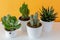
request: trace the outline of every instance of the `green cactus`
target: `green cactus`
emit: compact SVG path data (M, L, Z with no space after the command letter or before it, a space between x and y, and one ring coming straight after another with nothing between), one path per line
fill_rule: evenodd
M21 24L18 24L18 21L16 17L14 16L7 15L7 16L2 17L2 23L7 31L13 31L19 28L20 28Z
M48 9L47 9L43 7L42 6L41 14L40 12L41 19L42 21L51 22L49 21L54 21L57 17L56 18L57 13L54 13L54 11L53 7L49 8L48 6Z
M38 18L38 13L36 11L35 15L31 15L30 18L30 23L32 27L36 26L37 28L39 26L40 22Z
M20 6L20 11L22 15L23 20L24 19L27 19L29 16L29 12L28 5L24 3L23 3L21 7Z

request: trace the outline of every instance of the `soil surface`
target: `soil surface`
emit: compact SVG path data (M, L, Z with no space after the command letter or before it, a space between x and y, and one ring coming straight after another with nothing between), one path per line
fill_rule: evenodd
M41 27L42 25L40 22L38 27L37 25L31 26L30 22L29 22L26 24L30 27L35 28Z
M19 20L23 21L27 21L31 18L29 17L25 19L24 19L21 17L19 17Z

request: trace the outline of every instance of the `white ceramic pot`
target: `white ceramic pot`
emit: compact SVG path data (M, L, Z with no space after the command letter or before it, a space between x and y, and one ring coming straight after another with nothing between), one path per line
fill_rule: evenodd
M5 34L6 38L12 38L16 37L17 33L16 35L16 31L6 31L5 29Z
M41 22L43 26L43 31L46 32L50 32L52 29L54 21L48 22L41 21Z
M27 22L30 20L26 21L23 21L19 20L19 21L21 24L20 30L24 32L28 31L26 29Z
M26 26L27 28L28 36L33 39L38 38L40 38L42 31L42 26L37 28L32 28L28 26Z

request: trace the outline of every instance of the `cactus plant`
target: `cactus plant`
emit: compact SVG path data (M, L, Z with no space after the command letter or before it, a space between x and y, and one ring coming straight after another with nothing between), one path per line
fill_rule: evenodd
M41 14L40 12L41 20L47 22L54 21L56 18L57 13L54 13L54 11L53 7L49 8L48 6L48 9L47 9L43 7L42 6Z
M38 12L36 12L35 15L31 15L30 18L29 23L28 21L26 28L27 26L27 32L29 37L33 39L37 39L41 37L40 36L42 31L42 24L41 24L39 19L38 18ZM37 35L36 36L36 34L37 34Z
M9 31L13 31L19 28L20 28L21 24L19 24L17 18L14 16L7 15L7 16L2 17L2 23L4 26L5 30Z
M30 26L34 28L36 28L40 26L40 22L38 18L38 13L36 11L35 15L31 15L30 18Z
M28 5L24 3L23 2L22 6L21 6L19 11L21 12L23 20L24 19L30 18L29 17L29 12Z

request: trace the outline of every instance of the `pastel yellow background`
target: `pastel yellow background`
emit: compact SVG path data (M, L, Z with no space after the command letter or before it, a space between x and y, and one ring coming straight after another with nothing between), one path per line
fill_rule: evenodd
M39 11L40 8L41 10L42 6L43 6L47 8L49 5L49 7L53 6L55 10L56 13L57 11L58 15L57 14L58 18L54 21L60 21L60 5L59 7L60 3L60 0L0 0L0 20L1 22L1 17L3 17L5 15L10 14L16 16L18 19L21 15L19 11L19 8L25 1L26 5L27 3L30 10L30 15L36 13L34 12Z

